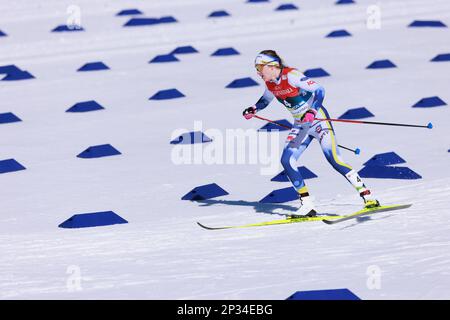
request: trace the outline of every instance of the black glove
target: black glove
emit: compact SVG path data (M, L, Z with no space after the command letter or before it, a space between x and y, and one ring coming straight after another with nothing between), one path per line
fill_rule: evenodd
M243 111L243 116L246 117L244 118L248 120L250 119L255 115L257 110L255 106L252 106L248 108Z

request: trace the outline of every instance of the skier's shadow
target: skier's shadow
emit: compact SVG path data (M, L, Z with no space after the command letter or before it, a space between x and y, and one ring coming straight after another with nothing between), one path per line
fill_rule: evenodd
M218 204L225 205L234 206L238 206L253 207L256 213L261 213L273 215L285 216L290 214L294 214L298 209L298 207L277 203L261 203L256 201L234 200L215 200L210 199L206 200L195 200L203 206L210 206ZM275 212L274 210L284 211L282 212ZM329 215L338 215L336 214L326 214Z
M370 216L364 216L356 218L356 222L352 224L342 228L340 229L342 230L354 227L362 223L364 223L370 221L381 220L386 219L394 215L391 215L393 214L387 216L381 217L374 219Z
M255 212L267 214L284 216L291 213L295 213L299 208L289 205L268 203L261 203L256 201L234 200L215 200L209 199L207 200L196 200L196 202L200 203L203 208L203 206L222 205L236 206L253 207ZM274 212L275 209L281 210L287 213Z

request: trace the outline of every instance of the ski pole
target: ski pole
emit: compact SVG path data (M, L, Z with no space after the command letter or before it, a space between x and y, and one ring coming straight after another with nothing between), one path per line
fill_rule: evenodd
M290 130L293 127L288 126L266 118L258 116L259 115L255 115L253 116L261 120L262 120L275 124L279 126ZM360 154L360 150L361 149L357 148L354 150L350 148L341 145L337 145L341 148L352 152L358 155ZM322 119L314 119L317 120L324 120Z
M254 117L258 118L258 119L266 121L277 125L284 128L288 129L292 129L292 127L288 126L285 125L269 119L261 117L257 115L254 115Z
M356 120L342 119L338 119L326 118L322 119L320 118L316 118L313 120L322 121L326 121L343 122L347 123L364 124L388 125L393 126L394 126L415 127L432 129L433 127L432 123L430 122L426 125L415 125L411 124L391 123L384 122L364 121Z

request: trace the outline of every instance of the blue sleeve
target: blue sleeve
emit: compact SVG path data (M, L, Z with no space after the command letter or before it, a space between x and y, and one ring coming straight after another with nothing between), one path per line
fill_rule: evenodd
M325 90L321 85L319 88L314 91L314 98L312 104L312 108L316 110L316 111L322 107L322 105L324 98L325 94Z
M270 103L273 100L274 96L267 88L264 93L261 97L256 103L255 106L257 110L258 111L259 111L267 107Z

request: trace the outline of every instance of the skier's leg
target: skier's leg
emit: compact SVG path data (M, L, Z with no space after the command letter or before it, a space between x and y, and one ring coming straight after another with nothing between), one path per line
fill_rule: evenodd
M309 193L305 184L303 178L298 170L297 165L297 161L303 152L308 146L312 140L313 137L307 136L302 139L298 145L292 144L289 142L285 147L282 154L281 161L283 167L287 176L291 182L293 186L297 191L300 195Z
M303 216L316 216L316 211L310 197L302 176L298 170L296 161L297 161L303 152L308 146L312 140L312 137L308 135L309 125L304 126L297 126L292 129L287 139L287 143L283 151L281 162L284 168L285 172L299 196L301 206L292 217Z
M372 198L371 191L367 188L358 174L353 168L344 161L340 153L334 130L330 122L322 122L315 125L315 136L319 141L323 152L326 158L333 168L346 178L352 185L363 199L367 208L378 205L378 201ZM329 117L327 112L321 109L319 109L320 116Z

